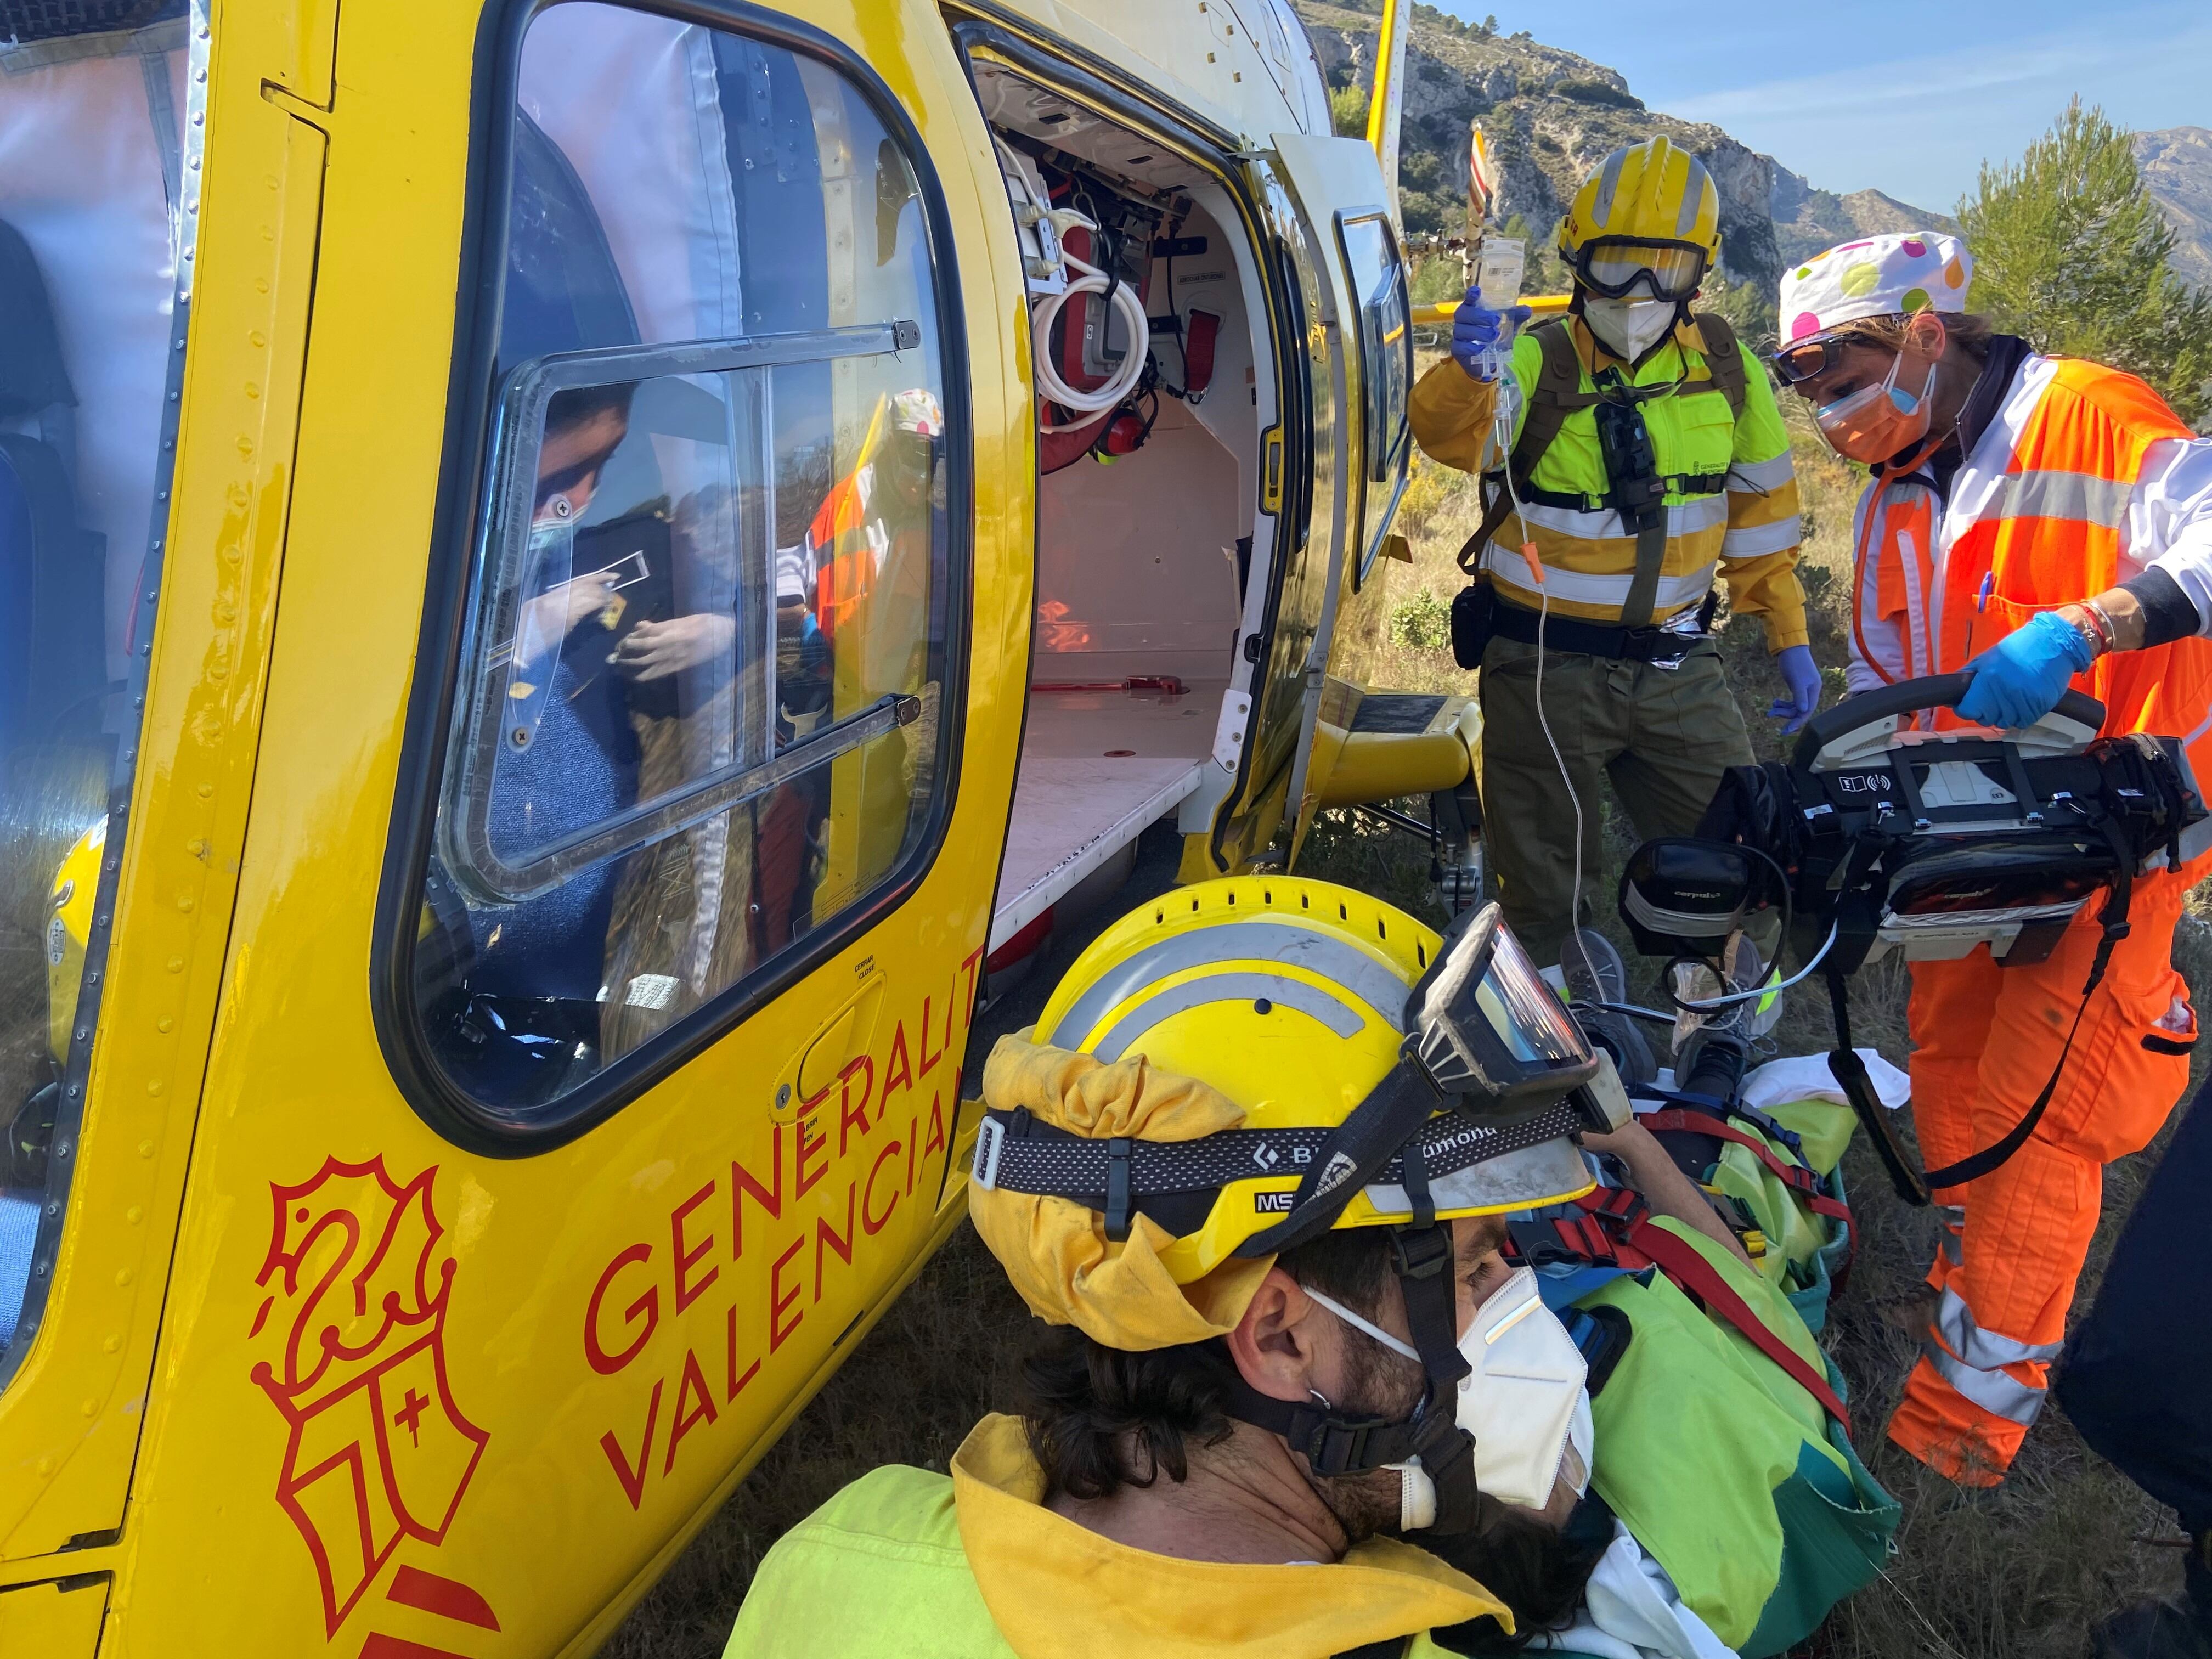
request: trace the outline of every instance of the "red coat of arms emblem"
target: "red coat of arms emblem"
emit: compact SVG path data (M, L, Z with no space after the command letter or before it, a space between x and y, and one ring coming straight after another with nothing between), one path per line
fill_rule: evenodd
M270 1184L274 1213L270 1246L256 1281L265 1291L251 1335L262 1352L250 1373L289 1425L276 1497L301 1534L319 1574L327 1634L334 1634L405 1537L434 1547L441 1542L489 1436L465 1418L450 1393L441 1338L455 1263L433 1207L434 1164L404 1184L393 1182L379 1157L360 1164L329 1158L313 1179L298 1185Z

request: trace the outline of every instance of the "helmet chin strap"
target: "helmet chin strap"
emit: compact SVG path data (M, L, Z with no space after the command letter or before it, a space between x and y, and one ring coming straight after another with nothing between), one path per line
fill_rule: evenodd
M1231 1417L1279 1436L1305 1457L1316 1475L1340 1477L1395 1468L1401 1476L1401 1522L1404 1529L1428 1527L1440 1533L1465 1532L1474 1525L1479 1492L1474 1466L1474 1441L1456 1422L1458 1385L1472 1367L1459 1352L1455 1259L1449 1224L1430 1219L1424 1224L1391 1229L1394 1264L1427 1385L1410 1415L1396 1419L1343 1413L1316 1392L1307 1402L1279 1400L1253 1389L1224 1355L1221 1359ZM1403 1351L1405 1345L1389 1338L1387 1346Z

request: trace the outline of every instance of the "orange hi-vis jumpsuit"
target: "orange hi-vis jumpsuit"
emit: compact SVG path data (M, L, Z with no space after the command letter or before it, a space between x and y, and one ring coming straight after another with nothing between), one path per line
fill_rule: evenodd
M1946 1226L1928 1281L1941 1297L1888 1436L1936 1471L1969 1486L1998 1485L2044 1403L2049 1362L2059 1353L2074 1287L2100 1214L2102 1165L2146 1146L2185 1090L2197 1025L2171 960L2172 933L2193 869L2151 874L2135 884L2128 932L2087 1007L2052 1102L2028 1142L1997 1170L1963 1187L1936 1191ZM2129 500L2151 447L2192 434L2142 380L2089 362L2027 356L1943 500L1927 471L1871 483L1858 510L1853 687L1954 671L2039 611L2096 595L2119 582ZM1961 959L1912 964L1912 1109L1928 1166L1952 1164L1997 1140L2024 1116L2057 1065L2101 933L2093 898L2044 963L2002 969L1984 945ZM2073 684L2106 703L2106 735L2139 732L2184 737L2198 780L2212 780L2212 640L2195 637L2100 659ZM1934 726L1959 724L1942 710Z

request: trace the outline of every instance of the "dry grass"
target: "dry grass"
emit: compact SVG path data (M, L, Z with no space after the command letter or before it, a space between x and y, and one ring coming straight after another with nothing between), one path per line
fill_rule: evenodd
M1836 1304L1826 1340L1850 1381L1863 1452L1905 1508L1893 1564L1882 1580L1841 1607L1804 1651L1825 1659L2073 1659L2087 1651L2088 1626L2132 1601L2179 1587L2179 1553L2141 1540L2173 1534L2173 1519L2087 1449L2056 1407L2045 1413L2002 1489L1967 1492L1928 1474L1879 1438L1913 1358L1924 1312L1921 1277L1936 1247L1934 1217L1899 1205L1863 1141L1845 1160L1863 1242L1850 1291ZM867 1468L892 1460L939 1468L975 1419L1008 1399L1008 1355L1022 1347L1027 1316L973 1234L963 1229L602 1651L610 1659L702 1659L719 1652L754 1567L774 1538ZM1814 443L1798 447L1808 525L1802 568L1813 604L1813 645L1836 694L1840 689L1855 476ZM1401 523L1416 544L1416 563L1378 565L1392 606L1425 589L1446 604L1462 582L1451 558L1474 524L1473 493L1456 475L1430 465L1416 474ZM1369 890L1435 919L1424 848L1344 813L1316 824L1303 868ZM1392 642L1386 605L1349 644L1354 673L1373 685L1436 691L1465 686L1448 653ZM1780 752L1765 708L1778 691L1753 625L1723 629L1730 673L1762 757ZM1854 982L1855 1035L1903 1064L1905 977L1895 968L1875 968ZM2104 1216L2076 1302L2084 1308L2159 1147L2108 1172ZM1023 994L980 1023L971 1066L995 1032L1024 1023L1080 943L1060 943ZM2201 1006L2212 989L2212 905L2200 890L2175 951ZM1813 1052L1831 1041L1824 997L1796 998L1775 1035L1782 1053ZM1145 897L1172 879L1173 842L1149 836L1129 898ZM1608 869L1593 873L1592 890L1608 895L1631 837L1607 804Z

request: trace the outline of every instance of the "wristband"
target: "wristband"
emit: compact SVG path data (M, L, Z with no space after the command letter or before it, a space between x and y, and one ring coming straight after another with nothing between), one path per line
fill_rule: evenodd
M2083 600L2079 608L2090 620L2092 630L2097 636L2092 642L2094 653L2100 655L2117 651L2117 628L2112 619L2094 598Z
M2070 602L2045 613L2070 629L2081 641L2093 662L2108 648L2106 640L2097 622L2089 613L2085 603Z

